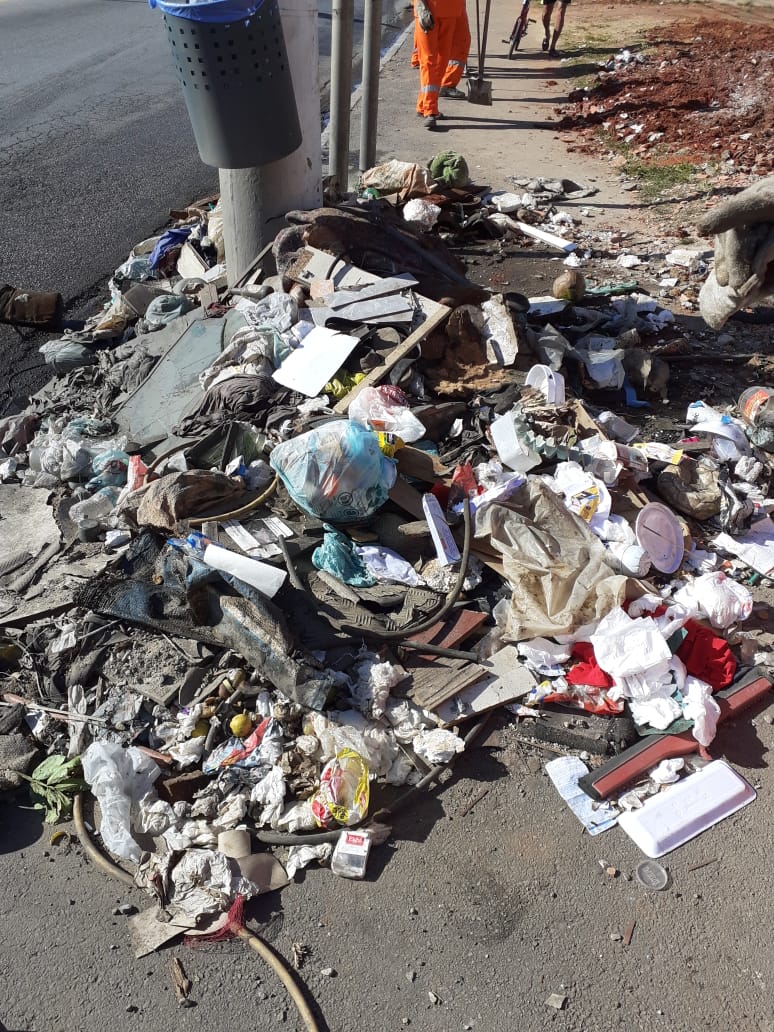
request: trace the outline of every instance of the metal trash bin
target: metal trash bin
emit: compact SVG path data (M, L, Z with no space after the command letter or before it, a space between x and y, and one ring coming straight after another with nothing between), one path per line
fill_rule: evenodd
M300 146L302 137L281 21L278 0L208 0L192 3L171 3L166 0L149 0L150 6L162 10L167 36L202 162L217 168L245 168L267 164L287 156Z

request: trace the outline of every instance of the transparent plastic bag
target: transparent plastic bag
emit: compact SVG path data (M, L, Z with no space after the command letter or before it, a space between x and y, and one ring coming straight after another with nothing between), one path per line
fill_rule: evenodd
M359 823L366 815L369 802L369 773L367 765L360 755L352 750L346 749L340 751L335 758L328 762L322 770L320 788L312 800L312 811L319 827L333 827L337 824L349 826Z
M369 517L386 502L397 477L395 463L382 453L377 435L354 422L338 420L279 444L271 453L270 464L279 475L296 504L305 511L321 519L345 523Z
M131 835L131 816L133 804L138 804L150 791L161 771L154 761L134 747L125 749L117 743L105 742L93 742L82 756L83 773L100 805L101 815L100 834L107 848L121 858L139 862L142 850Z
M409 443L422 439L426 434L425 427L408 407L408 398L399 388L392 386L383 386L363 389L351 404L348 411L350 420L375 430L395 434L405 442Z

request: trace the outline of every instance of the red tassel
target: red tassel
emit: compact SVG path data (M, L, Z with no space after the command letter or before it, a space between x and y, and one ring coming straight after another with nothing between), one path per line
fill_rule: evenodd
M226 921L223 926L214 932L200 936L185 936L183 940L185 945L195 948L201 945L225 941L236 937L238 933L244 926L244 898L238 894L235 900L228 912Z

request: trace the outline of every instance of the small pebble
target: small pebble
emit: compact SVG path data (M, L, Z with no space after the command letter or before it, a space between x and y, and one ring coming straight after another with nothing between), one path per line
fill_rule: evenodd
M552 993L545 1002L546 1006L548 1006L558 1010L564 1009L568 998L564 995L556 993Z
M337 973L333 967L327 967L320 970L320 974L326 977L330 977L331 978L336 977Z
M418 915L418 911L417 908L413 906L409 908L409 914L412 915Z
M620 933L611 933L610 935L610 939L615 942L619 942L622 941L623 937Z
M128 904L122 904L114 908L112 911L112 916L129 916L137 913L137 908L132 904L126 903Z
M412 970L407 972L406 975L407 980L412 983L415 981L416 977L416 972Z
M126 1012L129 1013L137 1013L139 1009L136 1005L130 1005L126 1007Z
M428 991L428 997L431 1004L435 1006L441 1003L441 1001L437 994L432 991Z

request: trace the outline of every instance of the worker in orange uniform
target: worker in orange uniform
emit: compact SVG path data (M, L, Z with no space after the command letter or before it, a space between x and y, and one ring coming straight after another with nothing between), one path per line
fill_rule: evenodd
M468 60L471 42L471 36L468 19L467 11L463 10L462 14L457 20L452 45L451 54L441 86L440 97L465 100L466 93L458 88Z
M465 12L465 0L415 0L415 12L418 29L416 39L420 69L420 89L417 101L417 113L424 118L425 128L431 131L437 129L437 120L442 117L438 109L438 101L442 85L452 53L459 21Z
M467 12L465 10L455 26L455 34L451 54L441 86L440 96L457 99L466 99L466 94L458 86L466 66L470 50L471 36ZM415 16L414 25L413 46L410 64L414 68L419 69L420 65L417 35L421 31Z

